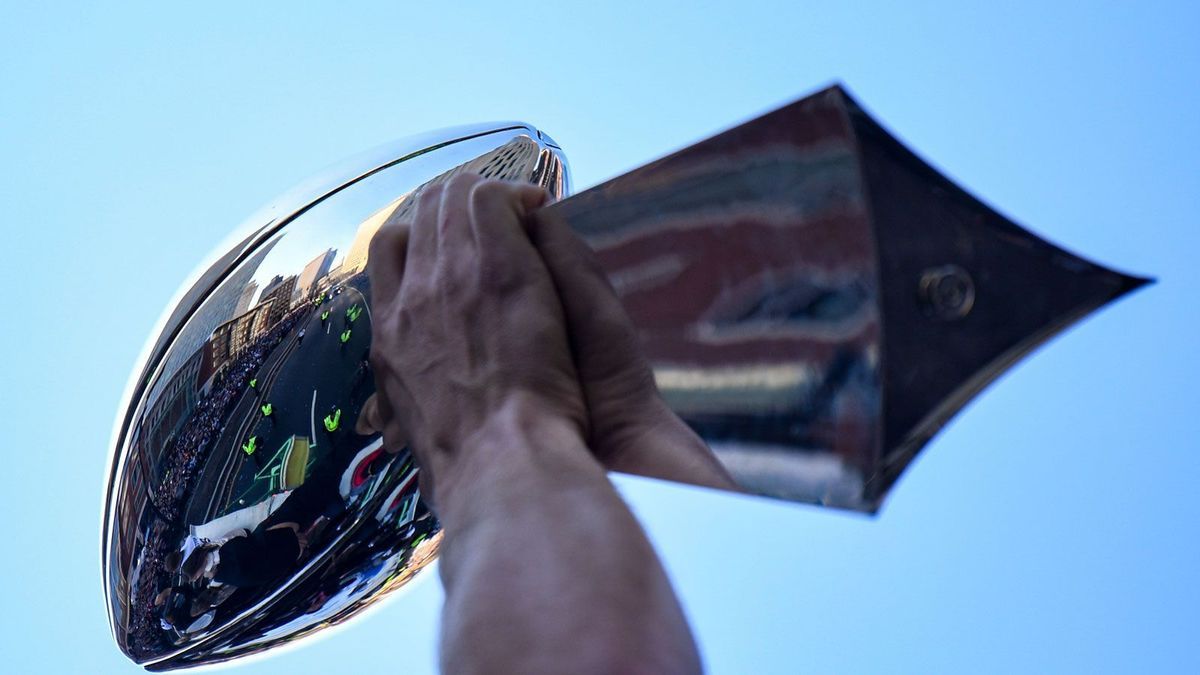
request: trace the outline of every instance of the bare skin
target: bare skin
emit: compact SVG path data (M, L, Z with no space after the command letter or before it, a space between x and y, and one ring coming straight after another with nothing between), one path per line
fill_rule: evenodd
M587 406L590 425L589 445L606 469L733 491L740 490L708 447L665 403L655 383L652 370L641 349L635 329L592 250L551 211L540 210L531 217L530 235L555 284L564 312L574 360Z
M587 408L589 434L587 441L597 459L609 470L734 491L741 491L707 446L664 402L654 381L652 370L640 347L636 331L592 250L549 210L537 210L524 221L528 234L554 283L561 304L574 363ZM364 407L359 424L361 435L384 429L377 398L373 395ZM407 237L407 224L396 224L384 237Z
M615 376L594 341L601 333L589 329L582 339L567 328L585 305L567 301L568 289L589 279L571 272L578 250L567 246L550 224L530 239L531 213L547 199L542 190L463 175L423 191L412 224L389 223L374 237L369 255L374 311L371 361L379 387L373 412L389 449L409 445L421 467L422 493L429 497L446 531L440 571L447 596L442 623L441 666L445 673L699 673L699 655L678 602L650 542L607 478L602 462L632 462L637 444L669 439L687 461L687 475L698 475L706 464L653 400L647 366L608 357L631 374ZM620 407L618 398L643 406L640 414Z

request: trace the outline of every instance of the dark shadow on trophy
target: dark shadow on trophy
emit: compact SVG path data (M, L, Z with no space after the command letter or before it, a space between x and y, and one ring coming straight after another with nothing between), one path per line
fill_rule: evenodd
M114 636L127 656L155 671L219 662L270 648L348 619L409 581L437 556L440 526L421 496L417 469L406 448L385 447L369 415L375 385L369 362L372 304L366 268L371 237L384 223L409 219L420 190L462 172L543 185L557 200L536 217L569 225L593 250L634 324L665 403L697 433L744 493L874 514L913 457L962 406L1031 350L1096 309L1147 282L1086 261L1029 233L957 186L898 142L839 87L832 87L572 197L563 152L548 135L518 122L447 131L380 150L281 200L251 222L247 235L197 277L165 318L130 386L110 473L103 551L105 584Z

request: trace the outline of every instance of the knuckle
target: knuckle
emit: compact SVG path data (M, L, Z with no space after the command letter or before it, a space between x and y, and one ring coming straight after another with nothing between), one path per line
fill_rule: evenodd
M394 348L391 340L373 340L368 353L368 363L372 371L379 375L386 375L394 372L393 364L394 354Z
M441 197L442 186L438 184L428 185L421 189L417 199L417 206L418 210L425 210L432 207L436 208Z
M416 332L421 324L420 321L423 316L429 316L433 311L433 306L436 302L431 293L422 292L411 294L400 303L393 318L394 334L399 337L399 342L403 344L411 337L410 333Z
M482 177L477 174L470 172L463 172L453 176L446 182L449 188L459 189L466 188L482 180Z
M473 187L471 197L473 202L481 204L489 204L506 199L509 186L502 181L489 179L485 180L482 179Z
M374 341L370 347L368 357L368 362L371 368L374 372L382 374L388 372L388 364L387 353L383 344L378 341Z

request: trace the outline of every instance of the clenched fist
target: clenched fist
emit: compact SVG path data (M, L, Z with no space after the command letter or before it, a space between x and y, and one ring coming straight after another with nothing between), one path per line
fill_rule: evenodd
M370 429L383 429L385 445L394 451L407 443L419 462L422 496L431 501L444 528L440 573L446 593L441 637L443 673L699 673L702 667L689 627L654 550L605 474L603 463L628 469L672 467L673 477L701 482L711 478L711 454L662 404L627 317L596 267L585 265L587 250L568 230L541 227L529 215L547 199L542 189L460 175L420 194L412 224L387 223L372 240L369 261L374 314L371 358L378 390L363 412Z
M386 223L372 239L368 263L374 314L371 359L378 387L377 405L386 445L394 449L407 443L420 463L422 490L436 505L439 491L455 489L460 473L486 469L488 458L474 458L486 444L471 443L473 437L515 407L562 421L583 437L587 416L569 345L563 314L554 283L526 231L527 215L547 199L547 192L534 186L485 180L472 174L459 174L445 184L429 186L420 193L412 223Z

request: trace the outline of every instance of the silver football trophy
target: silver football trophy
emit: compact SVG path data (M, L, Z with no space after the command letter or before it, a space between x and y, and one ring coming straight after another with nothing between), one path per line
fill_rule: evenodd
M367 359L371 333L371 288L365 271L370 239L383 223L409 215L421 189L463 172L542 185L559 200L537 215L563 219L593 247L635 324L665 399L707 442L740 486L749 493L874 513L914 455L968 400L1031 350L1088 313L1146 282L1088 262L1029 233L958 187L898 142L840 88L834 86L572 197L565 155L552 138L527 123L500 123L438 131L378 148L302 185L250 219L231 244L184 286L154 332L130 381L114 431L102 539L103 578L114 637L129 658L156 671L229 660L294 640L351 617L409 581L437 557L440 525L422 500L411 455L389 452L358 415L376 385Z

